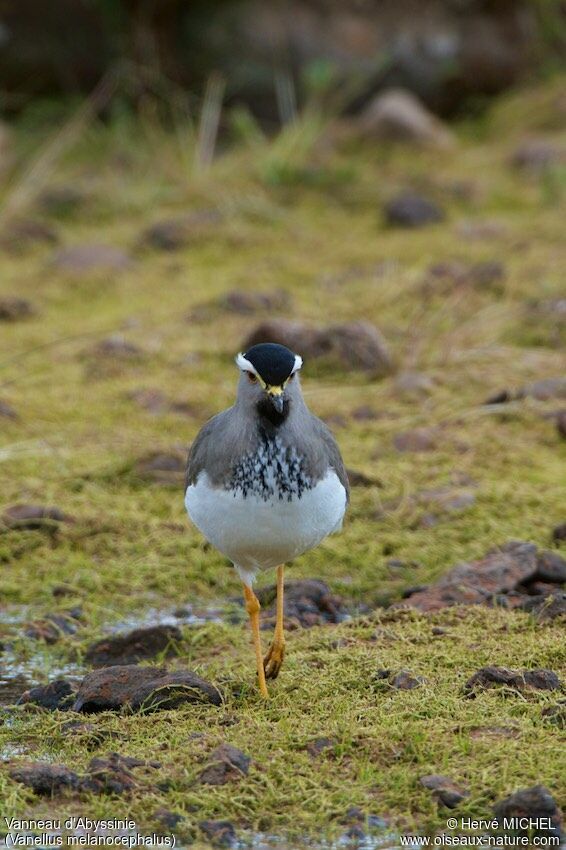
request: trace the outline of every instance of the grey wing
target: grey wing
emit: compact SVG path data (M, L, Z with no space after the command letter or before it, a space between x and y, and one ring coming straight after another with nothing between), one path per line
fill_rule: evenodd
M318 435L322 441L326 458L330 467L333 468L346 491L347 502L349 503L350 497L350 490L348 478L345 466L337 443L332 433L323 421L314 416L316 423L316 428Z
M190 485L195 483L201 471L205 468L209 468L214 459L214 449L218 444L216 437L217 429L221 428L221 420L222 414L218 414L208 421L202 428L193 442L190 448L187 463L185 479L185 492Z

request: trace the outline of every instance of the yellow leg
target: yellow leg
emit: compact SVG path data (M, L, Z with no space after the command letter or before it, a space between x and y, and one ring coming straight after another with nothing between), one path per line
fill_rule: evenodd
M244 584L244 596L247 610L250 620L255 653L260 693L263 698L267 698L268 694L263 663L261 645L259 625L259 618L260 604L252 589Z
M274 639L268 650L263 660L266 678L271 679L277 678L285 656L284 617L284 566L282 565L277 568L277 599L276 622Z

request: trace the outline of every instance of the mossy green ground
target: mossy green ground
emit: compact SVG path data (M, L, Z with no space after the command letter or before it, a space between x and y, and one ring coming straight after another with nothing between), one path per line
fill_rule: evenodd
M83 207L56 223L65 243L98 242L133 250L136 265L120 274L62 275L51 263L50 247L1 257L1 293L29 298L38 309L35 318L1 326L1 397L19 411L20 421L2 420L2 503L54 504L77 519L54 535L22 530L0 535L1 615L29 619L80 603L85 617L80 634L41 650L15 626L2 627L18 659L35 665L35 678L45 681L115 623L174 606L224 604L239 594L237 576L186 521L181 489L140 482L130 471L136 459L152 451L184 447L211 414L231 404L236 377L232 358L257 319L217 311L200 323L188 318L195 308L232 288L258 292L282 287L292 296L288 317L322 323L365 319L382 329L400 370L419 370L433 381L426 396L403 395L393 377L380 381L306 362L303 384L311 409L332 422L348 467L379 478L381 487L355 488L345 530L293 564L289 576L322 578L349 601L372 606L399 599L404 587L433 580L457 561L473 559L509 539L526 539L548 548L552 527L564 521L564 448L551 416L561 402L520 401L497 411L481 405L493 392L565 373L554 317L534 316L532 302L564 296L564 173L557 167L537 177L511 169L508 157L529 132L565 141L558 117L559 86L512 97L479 126L461 127L458 147L447 153L392 150L351 143L340 151L316 140L316 122L308 119L270 144L251 139L195 177L185 156L185 141L143 123L134 137L130 129L90 127L67 154L39 175L48 185L76 183L88 192ZM557 697L540 691L525 697L493 690L472 701L462 695L463 682L483 663L565 672L564 625L537 625L524 613L469 608L427 615L383 612L341 625L290 633L286 664L266 706L256 697L250 640L243 623L186 628L177 663L226 684L227 705L138 716L95 715L95 728L117 734L94 749L91 740L63 733L68 715L16 710L0 728L0 748L21 747L21 758L53 760L81 770L93 755L111 750L161 761L162 769L129 798L89 797L40 801L0 772L2 815L133 816L143 832L155 826L154 812L163 807L185 815L181 836L197 837L196 823L207 818L229 818L240 828L293 836L340 833L340 819L352 804L387 818L396 830L444 827L446 817L417 779L425 773L444 773L471 790L461 813L486 817L494 800L519 788L543 782L563 804L566 761L563 732L542 720L541 711ZM189 209L220 209L223 221L178 253L164 254L136 247L144 226ZM418 231L385 229L380 204L397 190L408 186L428 192L447 209L447 222ZM205 754L223 740L240 747L254 759L248 778L222 788L194 784ZM487 288L465 284L423 289L430 265L455 260L467 263L496 260L504 264L505 278ZM476 501L462 512L444 513L433 528L420 524L414 496L427 489L465 486ZM430 425L442 428L439 449L425 453L400 453L391 442L399 431ZM134 391L152 388L193 406L194 416L145 411L130 398ZM117 332L144 350L140 356L112 365L91 353L97 341ZM428 680L424 687L403 693L378 686L374 674L379 668L408 669ZM335 744L313 760L304 747L316 737L331 737ZM351 413L364 404L376 410L376 419L360 420ZM56 600L52 591L63 584L71 594ZM15 140L31 148L28 127ZM447 634L433 637L433 625L443 625ZM389 557L409 565L391 569Z

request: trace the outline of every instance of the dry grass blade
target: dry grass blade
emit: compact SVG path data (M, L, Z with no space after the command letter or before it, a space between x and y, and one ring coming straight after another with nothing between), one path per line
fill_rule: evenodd
M225 80L220 74L212 74L207 83L199 124L197 138L197 144L195 154L195 171L204 170L210 166L214 158L225 88Z

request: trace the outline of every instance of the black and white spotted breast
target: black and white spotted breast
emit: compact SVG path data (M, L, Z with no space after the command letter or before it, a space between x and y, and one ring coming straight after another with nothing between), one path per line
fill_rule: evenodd
M313 483L306 471L304 459L293 446L284 445L279 436L269 437L263 434L256 449L244 455L233 465L230 476L226 483L226 488L236 497L245 498L249 496L259 497L265 501L275 500L290 501L301 498L304 493L312 488Z

